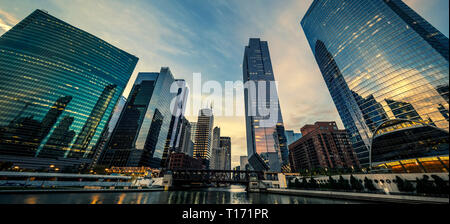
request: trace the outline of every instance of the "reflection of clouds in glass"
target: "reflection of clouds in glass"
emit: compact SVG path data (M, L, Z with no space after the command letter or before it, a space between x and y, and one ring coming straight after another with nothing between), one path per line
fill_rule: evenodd
M380 55L377 60L379 60L379 64L384 64L386 68L392 68L389 73L385 72L375 73L378 71L361 72L349 82L349 88L358 93L361 97L366 98L373 95L377 102L381 103L383 107L390 119L395 119L396 117L393 113L391 107L387 104L386 99L402 102L409 103L420 116L422 120L427 121L430 119L439 127L444 129L448 127L448 123L445 118L439 110L439 105L443 105L448 110L449 106L447 102L442 98L436 89L427 78L427 74L412 68L411 69L399 68L391 63ZM434 74L435 78L443 78L443 74Z

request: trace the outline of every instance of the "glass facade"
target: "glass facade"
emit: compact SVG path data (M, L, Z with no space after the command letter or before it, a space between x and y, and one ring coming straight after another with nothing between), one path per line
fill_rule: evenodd
M12 160L25 167L37 168L42 165L48 167L49 163L57 164L64 160L65 165L79 165L82 161L87 164L94 155L95 146L108 122L116 103L121 95L139 59L90 34L68 24L40 10L36 10L6 33L0 37L0 160ZM68 160L74 159L72 163Z
M269 52L268 43L257 38L250 38L249 45L245 47L243 67L243 77L244 83L254 82L256 87L254 92L250 91L247 87L244 91L246 115L246 121L247 151L250 165L256 170L263 170L280 171L282 166L289 163L287 144L281 110L278 103L278 95L276 91L270 91L270 83L275 81ZM261 122L272 118L269 116L263 115L258 111L250 111L254 108L265 108L274 102L277 102L277 119L274 125L270 126L264 125ZM258 93L262 89L266 89L266 94L261 102Z
M449 153L449 135L448 131L416 121L402 120L389 120L381 125L375 132L372 142L371 160L373 167L382 167L394 172L448 172L448 159L445 160Z
M198 120L195 127L195 139L193 155L195 159L200 159L205 166L209 168L209 161L211 157L212 146L213 142L213 138L212 134L214 122L214 118L212 109L201 109L199 113Z
M387 120L402 119L420 121L448 131L449 126L448 117L449 105L448 98L449 84L448 39L400 0L373 0L355 1L351 0L333 1L315 0L312 4L301 22L302 26L331 95L346 129L349 133L354 148L363 167L369 165L369 151L374 131Z
M162 68L160 73L139 73L132 90L130 94L114 131L99 164L110 166L125 167L133 167L142 166L156 168L160 167L166 140L169 130L169 126L172 116L170 105L172 99L176 97L176 93L170 93L170 87L175 80L169 68Z
M169 163L167 161L171 152L177 151L179 148L179 140L181 133L182 129L183 119L185 112L187 100L189 94L189 90L186 84L186 80L177 79L175 82L178 89L176 100L174 102L173 114L170 123L169 127L169 131L164 148L164 150L161 165L162 167L166 167Z

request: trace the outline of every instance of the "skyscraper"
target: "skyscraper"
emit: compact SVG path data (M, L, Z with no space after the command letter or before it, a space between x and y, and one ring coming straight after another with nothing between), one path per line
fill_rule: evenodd
M302 137L302 134L301 133L297 133L292 130L286 130L285 133L287 141L288 146Z
M215 127L213 130L212 139L212 143L210 161L210 169L216 170L220 170L220 165L222 157L221 153L222 151L220 147L220 129L219 127Z
M172 112L172 116L169 127L169 130L164 148L164 151L161 164L162 167L166 167L168 164L167 162L169 154L177 150L177 145L179 142L179 136L181 135L182 125L182 120L184 116L185 112L187 99L189 94L189 90L187 87L185 80L177 79L179 80L175 80L175 84L178 88L177 92L177 96L174 103L174 107Z
M10 161L23 168L46 168L51 164L56 166L74 168L90 163L94 153L94 149L109 119L117 101L124 89L139 59L88 33L62 21L41 10L37 10L0 37L0 92L2 96L0 100L0 161Z
M351 1L353 0L331 1L315 0L312 4L301 22L302 26L331 95L346 129L349 133L351 141L360 161L363 166L368 166L370 162L370 149L372 138L377 127L390 120L403 119L420 121L425 124L448 130L449 125L444 112L449 110L448 98L449 68L448 56L449 52L449 40L440 32L400 0Z
M99 164L110 166L127 167L135 167L142 166L156 168L160 167L164 147L169 130L170 121L172 117L172 112L170 108L171 100L176 97L176 93L171 93L169 90L174 80L173 76L169 68L161 68L160 73L139 73L137 78L131 91L127 102L108 144L100 160Z
M275 81L267 42L256 38L249 39L249 45L245 47L243 66L243 80L248 86L253 88L245 88L244 90L246 117L246 125L247 147L249 164L256 170L263 170L280 171L282 166L288 164L288 150L284 130L284 126L280 107L278 101L278 95L274 81ZM270 105L273 112L268 115L263 112Z
M221 136L220 139L220 147L221 149L219 167L222 170L231 170L231 138L229 137Z
M212 139L212 133L214 122L213 112L212 109L201 109L199 113L198 120L196 127L195 141L194 146L194 152L193 154L195 159L200 159L205 167L209 168L209 161L211 157Z

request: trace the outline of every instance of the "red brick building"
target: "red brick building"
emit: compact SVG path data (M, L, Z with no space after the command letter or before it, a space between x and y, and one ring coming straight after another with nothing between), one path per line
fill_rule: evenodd
M183 153L173 153L170 155L169 164L169 169L173 170L174 169L204 169L203 165L201 161Z
M315 168L342 168L359 167L359 162L355 153L352 147L346 130L338 130L337 126L335 122L317 122L313 125L305 125L301 130L303 137L289 145L289 158L292 171L297 172L301 170L311 170Z

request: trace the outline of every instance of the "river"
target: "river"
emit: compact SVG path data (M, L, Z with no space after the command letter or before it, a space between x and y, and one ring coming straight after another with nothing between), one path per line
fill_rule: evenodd
M247 193L244 187L232 185L233 186L222 188L210 188L197 190L181 191L163 191L141 192L132 192L122 193L118 192L108 193L55 193L19 194L0 194L0 204L348 204L363 203L358 201L341 200L318 198L295 196L274 194L258 193Z

